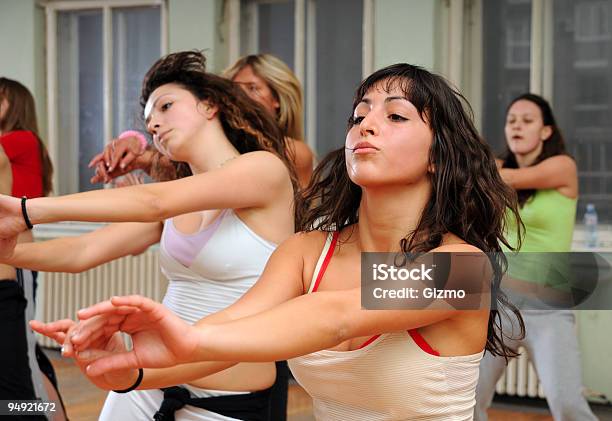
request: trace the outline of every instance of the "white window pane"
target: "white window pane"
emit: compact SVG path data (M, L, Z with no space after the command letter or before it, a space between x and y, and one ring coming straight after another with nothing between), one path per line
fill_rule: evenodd
M612 42L610 17L612 9L612 0L598 1L572 0L554 0L553 5L554 37L553 67L554 71L553 86L553 106L558 123L561 127L567 143L568 148L576 160L579 170L580 187L578 217L584 213L586 203L595 203L600 220L612 223Z
M58 193L64 194L93 189L101 186L93 186L88 182L93 172L86 166L93 154L99 152L104 144L103 132L102 21L102 10L91 10L89 11L79 11L59 12L57 21L58 47L58 97L59 139L58 150L62 165L57 165L59 180Z
M139 103L141 86L144 75L150 67L161 55L160 47L160 7L141 7L139 8L125 8L113 10L113 97L112 105L113 109L113 136L117 136L121 132L130 129L144 129L141 107Z
M531 33L531 16L532 0L502 0L494 2L483 0L483 73L485 79L483 85L483 135L498 153L502 152L505 148L504 132L505 112L510 100L518 95L529 91L529 85Z

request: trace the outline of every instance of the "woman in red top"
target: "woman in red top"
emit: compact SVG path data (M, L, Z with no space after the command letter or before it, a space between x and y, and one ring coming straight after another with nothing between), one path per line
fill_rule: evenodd
M0 265L0 331L13 339L0 348L1 373L0 380L0 399L34 399L39 398L45 401L58 401L55 376L52 365L38 347L33 333L26 325L26 320L33 318L36 281L36 273L6 265ZM0 162L2 183L13 196L33 198L48 195L52 189L52 165L46 147L39 138L34 100L27 88L17 81L0 77ZM19 242L34 241L30 231L19 236Z
M52 191L52 176L53 168L46 148L39 136L34 101L32 96L25 86L16 81L1 77L0 82L0 144L9 160L11 165L13 180L12 195L17 197L26 196L30 198L46 196Z

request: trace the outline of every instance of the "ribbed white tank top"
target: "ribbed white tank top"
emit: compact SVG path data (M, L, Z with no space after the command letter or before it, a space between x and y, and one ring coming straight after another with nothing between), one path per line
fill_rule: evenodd
M360 348L352 351L338 351L324 350L289 360L289 366L295 378L312 397L315 419L322 421L338 421L461 420L472 420L475 401L475 390L478 378L479 365L483 352L471 355L448 357L437 356L416 330L406 332L382 334L374 337ZM314 272L309 292L316 291L331 257L338 235L329 235Z
M193 323L206 316L224 309L239 299L259 278L269 258L277 246L254 233L232 210L224 210L212 225L198 233L189 235L178 233L171 220L166 220L160 243L160 264L162 272L169 280L168 289L162 303L188 323ZM182 248L196 250L191 257L176 253ZM188 259L188 266L183 262Z

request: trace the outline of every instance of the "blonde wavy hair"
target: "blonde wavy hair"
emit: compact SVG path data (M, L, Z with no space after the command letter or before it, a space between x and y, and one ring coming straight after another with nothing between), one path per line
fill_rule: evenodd
M273 94L278 101L280 106L276 117L279 125L285 136L298 140L303 140L303 112L302 91L300 83L289 67L282 61L273 55L267 54L259 54L245 56L241 58L235 63L223 72L223 76L229 79L233 79L237 73L247 66L250 66L255 74L263 79L271 89Z

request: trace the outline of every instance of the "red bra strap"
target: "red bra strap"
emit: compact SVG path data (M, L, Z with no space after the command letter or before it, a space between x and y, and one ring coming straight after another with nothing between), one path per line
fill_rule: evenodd
M316 292L327 267L332 257L338 238L339 232L334 232L332 237L332 241L330 246L327 252L318 274L313 288L312 287L312 292Z

